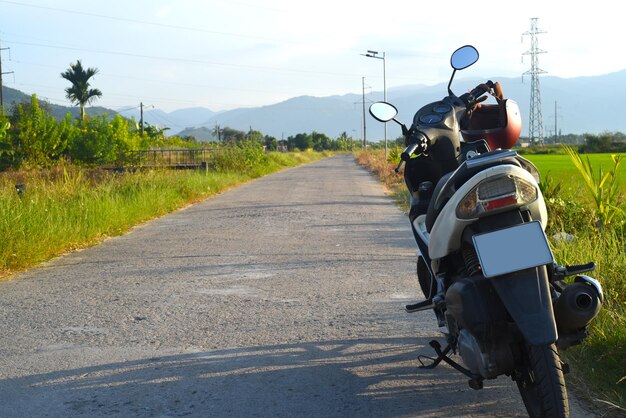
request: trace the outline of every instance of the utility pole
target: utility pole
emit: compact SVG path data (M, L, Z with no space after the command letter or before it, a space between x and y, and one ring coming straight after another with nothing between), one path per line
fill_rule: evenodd
M363 149L366 149L367 145L366 124L367 113L366 112L366 104L365 91L366 87L371 89L371 86L366 86L365 81L365 77L362 77L362 98L361 102L354 102L355 105L360 103L361 105L362 103L362 120L363 126L362 124L363 129L362 133L363 137L363 144L362 142Z
M538 55L546 52L538 48L537 34L547 33L537 28L537 22L538 18L531 18L531 30L522 34L522 36L526 35L530 35L531 39L531 49L522 55L531 55L531 69L522 75L531 74L531 96L530 100L529 133L531 144L536 144L543 145L544 138L543 133L543 122L542 117L539 75L547 72L540 69L538 65Z
M5 74L10 74L14 73L13 71L7 72L2 72L2 53L1 55L2 50L7 50L11 49L7 47L5 48L1 48L0 46L0 116L4 116L4 107L3 86L3 82L2 75Z
M143 108L143 104L144 103L140 102L140 133L142 138L144 134L144 125Z
M555 101L555 108L554 106L555 116L554 125L555 139L554 143L556 144L558 140L557 120L557 101Z
M362 77L362 99L363 119L363 148L365 151L366 147L366 120L365 99L365 77Z

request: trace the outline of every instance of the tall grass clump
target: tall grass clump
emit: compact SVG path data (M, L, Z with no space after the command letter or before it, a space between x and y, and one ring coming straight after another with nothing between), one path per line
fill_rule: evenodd
M3 239L0 249L0 274L24 268L49 259L65 251L94 243L108 236L120 235L134 225L171 211L191 201L222 190L243 181L243 176L232 174L216 174L208 177L199 172L176 172L157 170L119 175L108 173L94 173L81 168L65 166L60 173L29 173L19 175L26 190L18 194L9 176L3 177L0 187L0 235Z
M410 202L409 194L404 185L403 174L394 172L399 160L399 155L393 148L386 160L382 150L371 150L361 151L356 154L355 159L358 164L363 166L375 175L387 189L388 192L401 208L404 211L408 213Z
M601 165L596 173L588 156L584 161L579 154L569 146L562 146L570 158L572 163L577 170L589 195L595 204L595 213L599 228L607 227L613 222L616 217L623 217L624 211L618 206L619 202L620 194L618 178L617 174L623 158L621 155L610 155L614 166L605 173Z

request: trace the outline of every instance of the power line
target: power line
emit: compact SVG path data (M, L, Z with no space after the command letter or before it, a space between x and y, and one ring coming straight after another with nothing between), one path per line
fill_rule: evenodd
M164 126L168 126L166 125L169 124L169 126L178 126L179 124L167 118L163 112L158 112L154 111L157 109L154 109L147 112L146 113L148 114L155 119L156 119L162 122Z
M291 94L294 92L281 91L274 89L262 90L264 89L249 89L228 87L217 85L213 85L172 81L168 80L166 81L146 78L144 77L136 77L125 75L102 73L97 76L104 78L117 78L138 81L154 83L161 85L167 84L168 85L192 87L196 89L201 88L216 89L220 90L249 92L260 93L276 93ZM30 62L17 60L13 60L14 63L25 65L43 67L58 70L58 66Z
M10 4L16 6L26 7L56 12L86 16L116 21L166 28L171 29L231 37L261 41L287 44L290 45L305 45L305 42L291 40L262 37L231 32L215 31L202 28L180 25L176 25L136 19L107 15L90 12L86 12L52 7L7 0L0 0L0 3ZM271 8L248 4L229 1L229 5L235 3L249 7L260 8L266 10L275 10ZM398 55L414 56L423 57L421 54L409 53L405 52L401 54L399 51ZM349 49L352 51L360 51L360 49Z
M140 108L141 105L137 105L139 106L135 106L126 108L119 109L115 111L118 113L121 113L126 112Z
M238 64L227 63L204 60L173 57L168 57L140 54L125 52L90 49L81 47L74 47L34 43L30 42L10 41L9 43L13 44L65 50L103 54L146 59L174 62L182 62L198 64L220 66L232 68L237 68L281 72L317 75L347 77L353 78L355 74L325 72L317 71L284 68L261 66Z
M34 8L51 11L65 13L94 17L111 20L161 27L173 29L205 33L258 40L275 42L279 43L298 44L298 42L286 40L281 40L241 34L225 32L215 31L199 28L146 21L135 19L127 18L73 10L43 6L7 0L0 0L0 2L17 6Z

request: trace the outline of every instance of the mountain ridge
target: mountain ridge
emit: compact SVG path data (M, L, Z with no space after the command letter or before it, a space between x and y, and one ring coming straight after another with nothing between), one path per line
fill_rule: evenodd
M253 129L280 139L300 133L320 132L332 137L339 137L343 131L354 138L363 138L363 94L346 93L347 94L318 97L309 95L293 97L277 103L250 108L240 108L219 112L200 107L180 109L169 112L151 108L144 108L144 119L148 124L169 128L167 134L193 135L202 140L210 140L215 127L226 127L246 131ZM626 69L599 76L586 76L567 78L545 75L540 78L544 137L552 136L555 129L563 134L601 133L607 131L617 131L626 132L626 121L621 114L621 96L626 96ZM399 109L398 120L409 125L414 113L422 106L442 98L447 94L447 81L434 85L409 85L390 88L387 92L388 100ZM529 78L495 77L492 81L499 81L506 97L516 101L521 109L523 125L522 135L527 137L528 133L531 82ZM367 111L368 104L382 99L382 92L370 92L365 96L366 132L368 140L379 140L383 138L383 124L376 122ZM486 79L464 78L458 74L452 85L452 89L458 96ZM138 108L117 111L99 107L88 107L87 111L90 115L119 112L122 116L139 120L140 112ZM5 94L5 106L12 101L29 101L31 97L17 90L3 87ZM78 107L67 107L49 104L56 117L64 117L68 110L74 116L78 116ZM400 127L394 123L387 123L388 138L395 138L401 135Z
M626 132L626 121L621 114L621 97L626 95L626 69L604 75L564 78L553 76L540 76L544 137L553 136L555 129L555 106L556 110L556 130L561 134L597 134L608 131ZM264 133L279 138L315 130L336 138L344 132L351 136L362 138L363 132L362 94L349 93L324 97L304 96L291 98L279 103L260 107L227 111L214 116L197 127L229 126L234 129L247 130L251 127ZM447 81L434 85L411 85L389 89L387 93L388 100L399 109L398 120L408 125L416 111L422 106L442 98L447 94ZM531 81L528 77L498 77L491 79L502 84L505 97L517 101L522 115L523 127L522 136L528 136ZM367 111L369 104L374 101L382 100L383 92L373 92L366 95L366 130L368 140L379 140L383 138L383 125L372 118ZM476 78L462 78L457 76L452 85L452 90L459 95L487 80ZM401 135L400 127L394 123L388 123L388 138L395 138Z
M2 90L5 110L5 114L9 114L14 106L23 103L30 103L31 99L31 95L25 93L19 90L4 86L3 85ZM49 112L53 116L58 119L63 119L69 112L73 118L78 118L80 115L80 110L78 106L72 106L72 107L54 104L37 95L40 105L44 106ZM112 116L118 113L114 110L99 106L86 107L86 113L91 116L99 116L105 114Z

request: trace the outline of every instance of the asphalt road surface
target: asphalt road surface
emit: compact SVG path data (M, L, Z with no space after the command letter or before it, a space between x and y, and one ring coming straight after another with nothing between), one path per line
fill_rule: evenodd
M427 342L439 336L432 313L405 314L403 305L422 298L414 276L415 248L406 216L398 210L375 179L346 155L273 174L149 223L91 249L70 254L0 283L0 417L91 417L104 416L173 417L181 416L254 417L276 416L351 417L456 417L527 416L513 382L504 377L487 382L483 391L470 390L464 377L446 365L433 370L418 370L418 355L433 355ZM573 416L590 416L573 403Z

